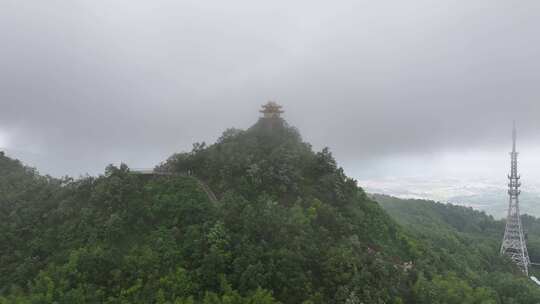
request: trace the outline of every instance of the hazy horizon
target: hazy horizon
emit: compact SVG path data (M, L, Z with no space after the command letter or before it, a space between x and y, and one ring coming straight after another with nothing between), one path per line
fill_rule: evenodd
M463 3L422 1L404 2L345 1L334 3L312 1L256 3L245 1L203 3L199 1L8 1L0 12L0 35L6 43L0 52L0 103L0 148L44 173L56 176L101 173L107 164L124 162L133 167L152 167L175 152L190 150L193 142L214 142L227 127L246 128L257 120L259 106L270 99L284 105L284 116L317 151L328 145L347 173L369 189L383 184L393 192L408 186L412 192L419 192L427 184L439 185L442 193L457 181L465 186L478 180L491 184L504 183L509 163L511 121L518 121L518 147L524 187L540 188L540 127L537 83L540 78L540 64L536 57L540 50L536 30L540 25L536 12L540 7L538 2L479 1Z

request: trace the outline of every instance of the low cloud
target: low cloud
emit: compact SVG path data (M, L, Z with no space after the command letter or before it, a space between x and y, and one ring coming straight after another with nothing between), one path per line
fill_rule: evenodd
M248 128L257 118L258 106L271 98L284 105L286 118L316 147L330 146L340 161L348 167L372 166L384 159L469 149L486 150L500 149L508 144L512 119L518 120L520 143L533 146L540 141L540 105L537 87L540 79L540 43L536 37L540 23L537 14L540 4L534 0L512 3L505 1L444 2L342 1L338 4L314 1L254 3L250 1L205 2L193 1L21 1L8 0L0 13L0 36L4 42L0 54L0 132L9 135L8 150L54 175L98 173L107 163L125 161L134 166L152 166L174 152L189 149L194 141L213 142L226 127Z

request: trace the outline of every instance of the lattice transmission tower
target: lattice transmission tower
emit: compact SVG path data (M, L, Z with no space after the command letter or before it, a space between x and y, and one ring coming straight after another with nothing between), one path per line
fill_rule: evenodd
M519 196L520 192L519 187L521 186L520 179L517 168L517 162L518 152L516 152L516 127L514 121L512 135L513 141L512 152L510 152L511 160L510 174L508 176L509 181L508 186L509 204L505 231L501 247L500 254L509 256L524 274L528 276L528 270L530 262L520 216L519 205Z

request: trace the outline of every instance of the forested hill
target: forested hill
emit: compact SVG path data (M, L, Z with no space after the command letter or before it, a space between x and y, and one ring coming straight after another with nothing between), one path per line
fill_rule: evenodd
M517 280L508 273L520 274L518 270L505 259L499 256L501 242L505 227L504 220L496 220L491 216L471 208L423 200L409 199L400 199L389 196L376 194L371 196L406 230L420 241L437 261L432 266L451 271L452 275L446 275L427 283L419 279L417 288L432 289L432 299L439 299L439 303L446 303L443 299L451 298L452 294L456 297L465 297L468 292L472 291L471 287L485 285L493 295L489 297L497 301L487 303L540 303L540 299L538 293L539 287L523 280ZM532 261L540 261L540 219L526 215L522 217L524 228L527 232L529 253ZM533 267L531 271L532 275L540 276L540 269ZM469 285L459 291L458 284ZM459 283L454 274L464 280ZM426 284L422 288L419 284Z
M438 227L446 218L433 210L433 226L423 226L414 220L417 215L410 213L408 222L401 218L395 221L339 168L328 149L315 153L297 131L280 118L262 119L248 130L229 129L212 145L196 144L191 152L175 154L158 166L155 170L181 174L159 175L138 175L125 166L109 166L101 176L58 180L42 176L18 162L2 155L0 165L0 303L321 303L540 303L540 289L518 274L509 262L499 257L489 243L482 245L450 225ZM210 200L198 180L209 186L219 199L217 203ZM382 203L394 217L399 208L393 210ZM468 254L458 249L473 248Z

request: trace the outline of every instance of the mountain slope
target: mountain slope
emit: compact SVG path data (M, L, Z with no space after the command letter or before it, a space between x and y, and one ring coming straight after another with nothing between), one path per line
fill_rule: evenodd
M0 269L4 276L1 291L7 302L23 301L71 303L75 302L128 303L187 303L191 301L210 303L264 303L278 300L283 303L340 303L360 300L371 303L399 303L409 296L412 281L401 265L412 258L410 248L399 227L345 175L327 150L315 153L308 144L302 142L298 133L282 120L269 126L263 120L247 131L227 131L216 144L210 146L196 145L192 152L177 154L160 166L158 170L188 171L207 183L218 196L219 204L212 204L195 179L178 176L148 176L131 174L128 167L109 167L103 176L63 181L58 185L48 203L37 212L27 209L29 219L37 224L27 237L29 246L14 244L13 250L1 252L2 260L18 261L18 266L14 268L2 263ZM4 221L15 239L22 236L23 229L9 213ZM29 203L41 207L45 198L37 195Z
M470 208L414 199L405 200L383 195L372 195L374 199L398 222L410 233L415 235L429 259L423 259L423 274L432 282L418 280L415 287L418 297L422 299L421 292L427 292L431 300L426 299L426 303L433 303L438 300L442 303L451 303L453 287L461 286L461 295L457 298L468 298L476 293L480 293L494 303L540 303L540 287L536 286L524 277L506 258L500 257L499 252L501 239L504 232L504 222ZM532 223L540 223L540 220L527 216L524 222L526 227L533 227ZM531 256L536 256L536 247L530 245ZM535 233L540 236L540 228ZM462 303L460 299L453 303Z
M328 150L314 153L309 145L301 141L300 135L283 120L274 120L271 127L264 118L247 131L227 130L216 144L207 147L203 144L196 144L192 152L176 154L157 169L178 172L190 172L205 180L220 198L223 223L234 239L231 248L233 257L232 264L239 263L238 270L249 269L255 264L263 274L261 281L252 283L273 290L277 298L288 303L299 303L306 300L329 303L341 302L350 297L357 297L372 301L392 302L409 289L405 273L400 267L404 259L410 259L409 247L399 228L356 184L354 180L347 178ZM234 276L241 287L246 273L240 273ZM251 253L249 259L242 258L246 251Z
M497 230L491 219L465 212L456 216L426 205L415 209L391 208L383 202L390 215L403 214L394 220L351 179L346 176L327 149L315 153L301 138L298 132L281 119L261 120L246 131L229 129L214 145L196 144L191 152L175 154L155 169L178 174L164 175L141 175L132 173L127 166L108 167L102 176L59 180L44 177L5 156L0 161L0 168L4 168L0 186L6 199L0 201L2 210L1 235L8 246L0 246L0 303L334 303L537 303L540 299L538 290L513 270L512 264L493 253L494 246L488 242L477 247L475 242L484 232ZM218 203L212 202L198 180L202 180L216 194ZM469 255L460 254L471 248Z

